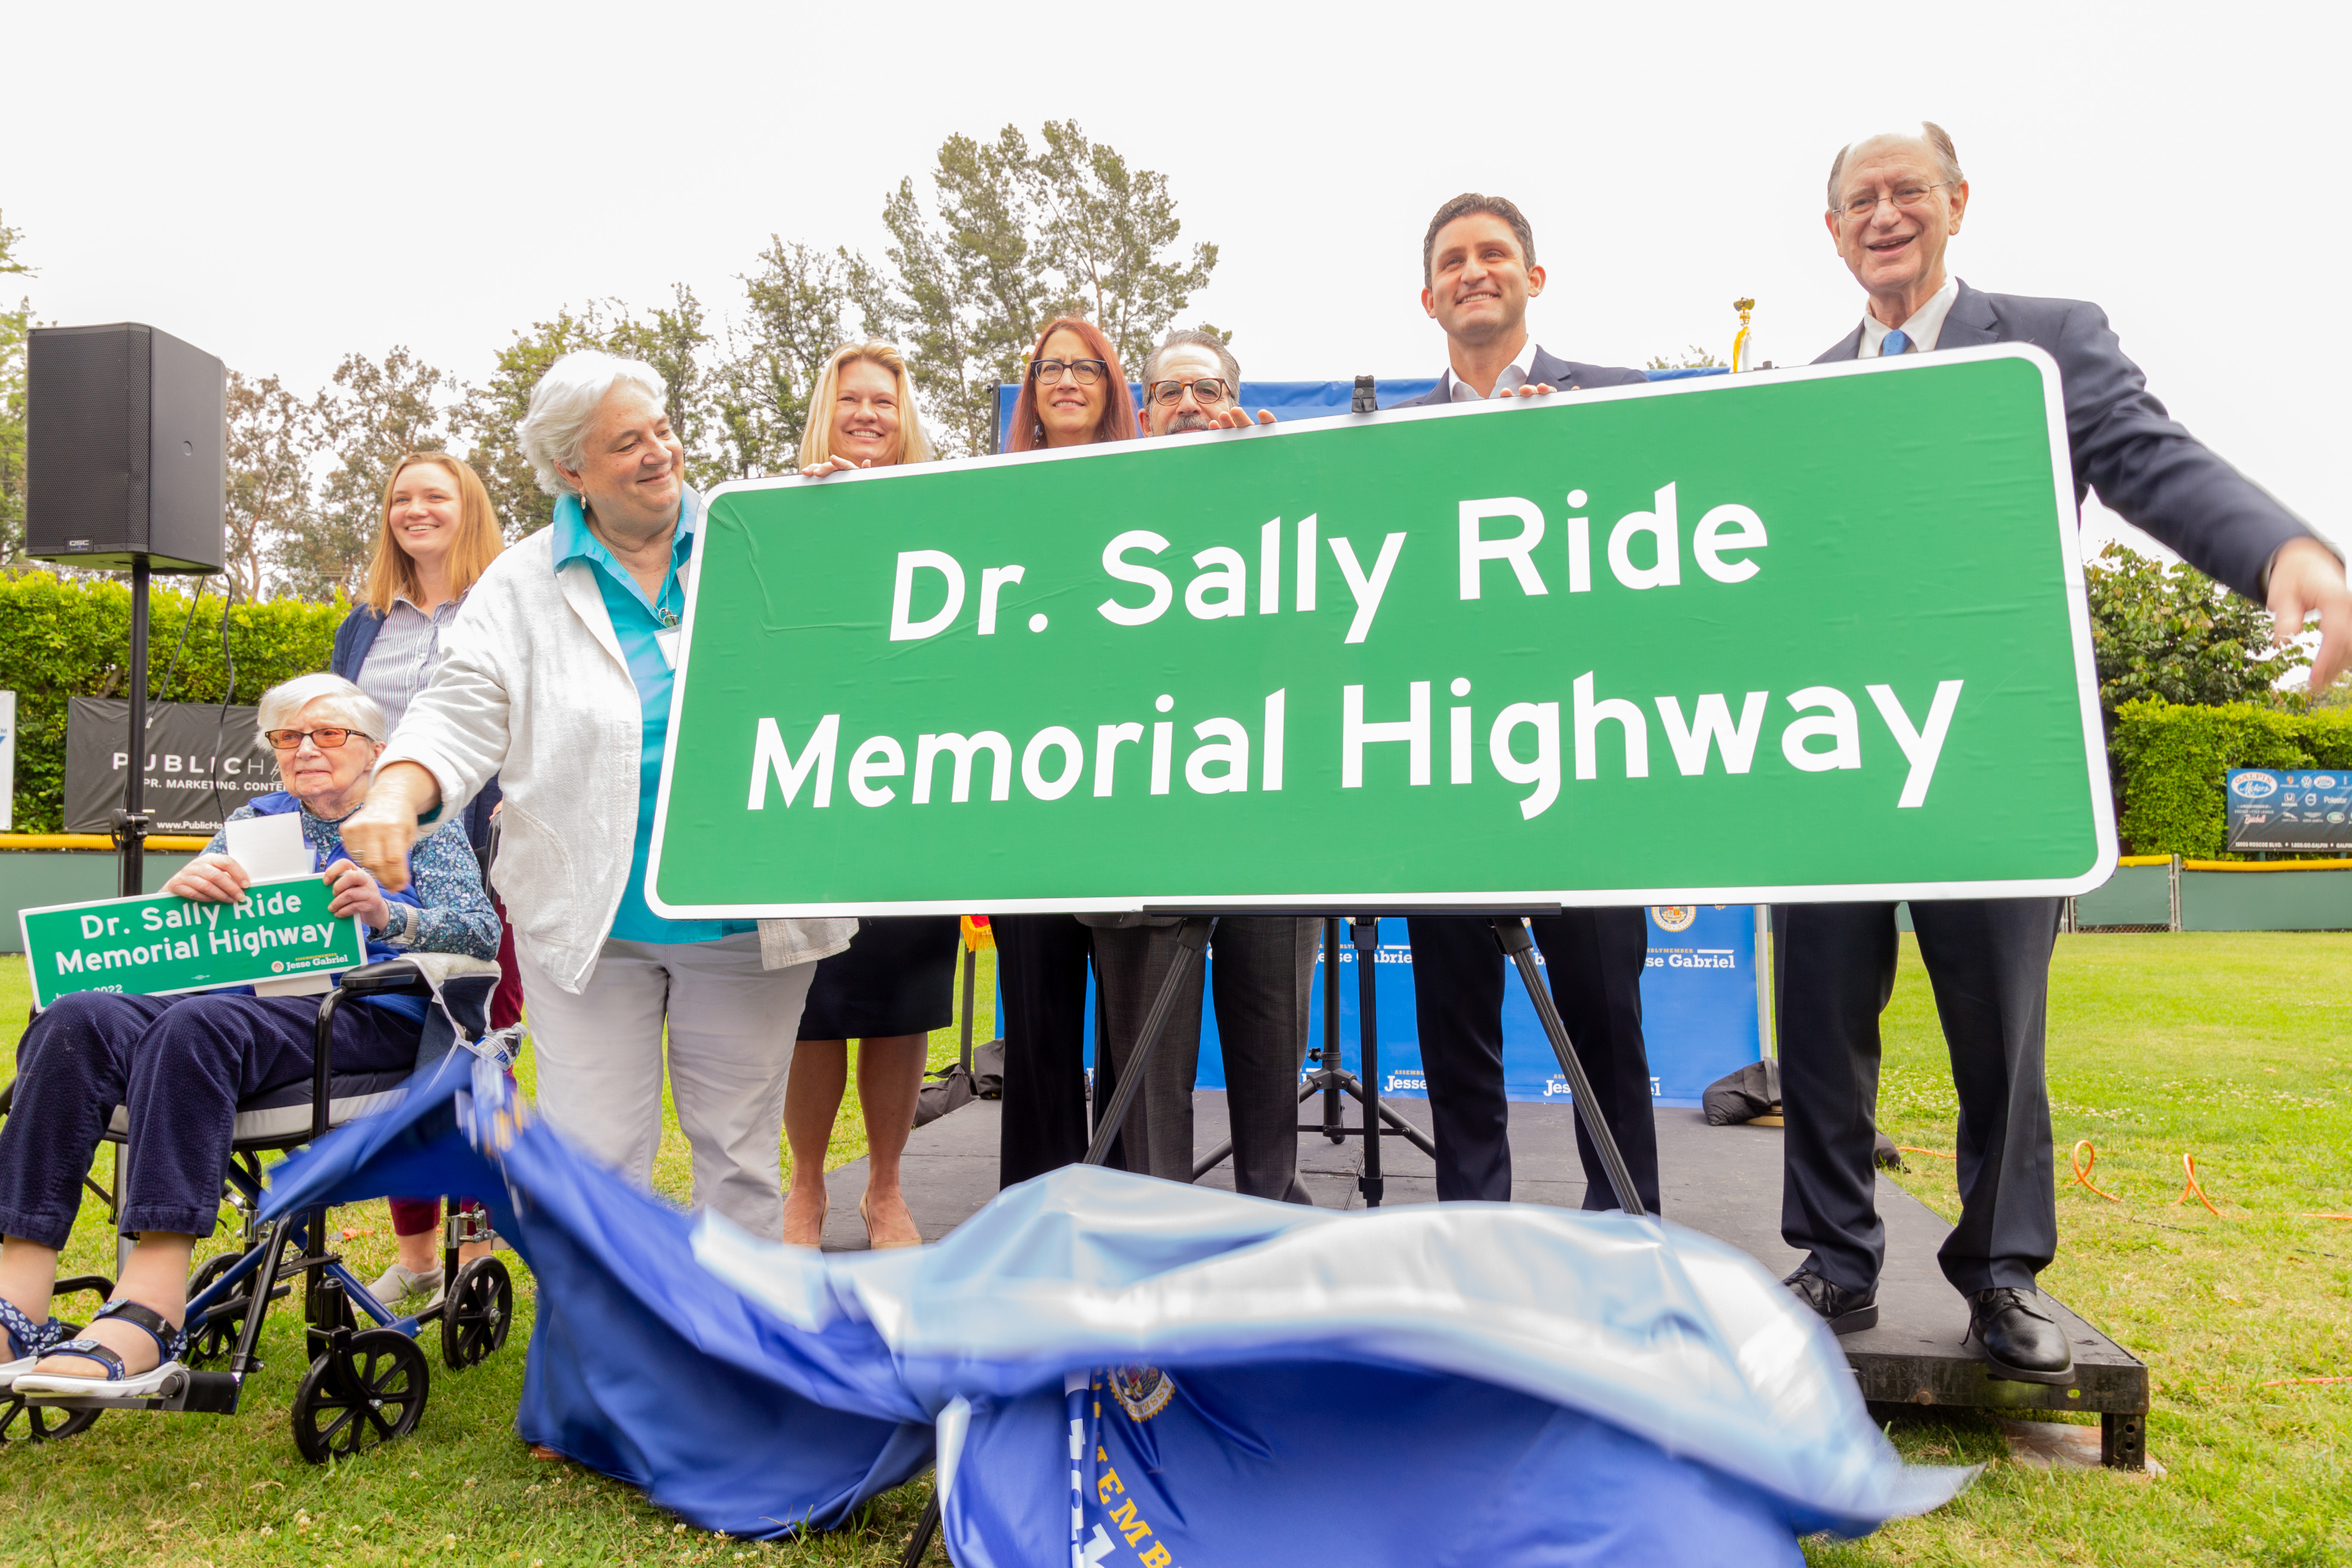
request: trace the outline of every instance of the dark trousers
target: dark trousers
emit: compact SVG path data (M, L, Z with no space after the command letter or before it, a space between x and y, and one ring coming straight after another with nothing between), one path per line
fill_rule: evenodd
M0 1131L0 1233L56 1249L65 1246L79 1207L82 1181L116 1106L126 1106L131 1155L127 1190L120 1194L120 1229L128 1237L149 1231L209 1236L215 1226L238 1100L311 1077L318 998L218 994L149 997L79 992L61 998L30 1025L20 1042L13 1106ZM394 1013L362 1004L346 1004L334 1016L333 1061L347 1071L390 1071L415 1062L419 1028Z
M500 922L501 934L498 960L501 972L489 1005L488 1021L491 1030L504 1029L520 1021L523 1009L521 984L514 949L513 928L503 903L493 894L492 902ZM394 1233L401 1237L434 1231L439 1224L440 1204L439 1198L406 1198L394 1196L387 1199ZM460 1197L456 1206L460 1209L476 1205L474 1200Z
M2055 899L1914 901L1910 910L1950 1057L1959 1106L1956 1143L1962 1217L1938 1253L1945 1277L1964 1294L1998 1287L2031 1288L2055 1251L2054 1162L2044 1074L2048 974L2061 907ZM1853 1290L1874 1286L1884 1259L1885 1232L1875 1210L1874 1151L1881 1044L1879 1016L1892 994L1899 946L1892 903L1776 906L1773 916L1780 998L1780 1068L1786 1123L1782 1236L1828 1280Z
M1413 957L1416 1017L1436 1144L1438 1197L1446 1200L1510 1200L1511 1178L1500 1018L1507 966L1488 920L1473 917L1417 915L1408 921ZM1574 910L1532 922L1532 934L1543 955L1552 995L1645 1208L1660 1213L1654 1105L1642 1024L1640 984L1647 950L1646 913L1636 907ZM1601 1211L1619 1206L1606 1173L1580 1118L1576 1136L1587 1183L1583 1208Z
M995 916L991 922L998 951L998 983L1006 1016L1005 1063L1000 1126L1000 1184L1005 1187L1084 1159L1089 1140L1084 1037L1087 970L1093 932L1071 915Z
M1213 934L1214 1003L1225 1075L1236 1190L1247 1195L1302 1204L1312 1202L1297 1176L1298 1077L1305 1052L1319 921L1292 917L1226 916L1220 919ZM1193 1106L1204 985L1196 967L1181 990L1119 1133L1128 1168L1187 1184L1193 1178ZM1104 993L1108 1043L1117 1069L1122 1074L1177 950L1177 926L1096 929L1094 951Z

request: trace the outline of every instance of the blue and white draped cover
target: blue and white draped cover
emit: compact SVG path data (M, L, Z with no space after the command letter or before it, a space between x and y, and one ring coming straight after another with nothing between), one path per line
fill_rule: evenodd
M944 1241L920 1249L833 1256L775 1245L633 1189L504 1100L503 1080L461 1050L422 1072L398 1109L335 1132L276 1173L268 1212L406 1191L491 1194L497 1225L538 1276L520 1435L635 1485L697 1526L759 1538L840 1525L864 1502L937 1463L949 1548L962 1568L1212 1568L1217 1564L1346 1561L1353 1564L1798 1564L1802 1533L1858 1534L1950 1499L1971 1471L1906 1466L1871 1422L1834 1340L1751 1259L1726 1244L1669 1224L1528 1205L1449 1204L1343 1213L1281 1205L1097 1168L1067 1168L1006 1191Z

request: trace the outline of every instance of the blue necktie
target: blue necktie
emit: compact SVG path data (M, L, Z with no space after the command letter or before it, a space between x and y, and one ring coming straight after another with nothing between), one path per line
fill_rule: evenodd
M1889 331L1882 341L1881 358L1900 355L1907 352L1911 346L1911 341L1905 332L1898 329Z

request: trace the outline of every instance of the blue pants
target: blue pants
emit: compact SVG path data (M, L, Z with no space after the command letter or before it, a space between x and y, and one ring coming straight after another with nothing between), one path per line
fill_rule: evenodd
M318 999L216 993L183 996L140 996L79 992L44 1010L22 1037L12 1110L0 1129L0 1234L60 1250L69 1237L87 1173L115 1106L127 1106L131 1157L127 1191L117 1193L122 1235L152 1231L209 1236L215 1226L238 1100L312 1077ZM395 1013L361 1004L344 1004L333 1018L334 1066L355 1072L396 1070L415 1061L419 1028Z

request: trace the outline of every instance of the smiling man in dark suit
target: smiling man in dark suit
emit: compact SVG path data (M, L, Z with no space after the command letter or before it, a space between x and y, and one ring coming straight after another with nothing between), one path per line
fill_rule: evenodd
M1445 331L1450 364L1431 393L1392 406L1421 406L1645 383L1642 371L1565 361L1538 347L1525 325L1528 305L1546 286L1528 220L1512 202L1498 196L1465 193L1441 205L1425 233L1423 309ZM1470 916L1415 916L1409 921L1414 972L1416 1017L1437 1152L1436 1185L1440 1200L1509 1201L1512 1185L1500 1021L1507 966L1489 921ZM1646 1209L1659 1211L1655 1132L1641 1012L1640 984L1647 947L1646 917L1640 908L1572 910L1532 923L1554 997ZM1604 1169L1580 1121L1576 1132L1586 1177L1585 1209L1618 1207Z
M2314 690L2331 680L2352 649L2352 601L2338 556L2294 515L2170 419L2094 303L1979 292L1945 270L1946 246L1961 229L1970 191L1948 134L1924 121L1917 130L1872 137L1842 149L1831 170L1825 222L1837 250L1869 298L1862 323L1817 363L2011 342L2034 343L2059 364L2078 504L2085 490L2238 593L2269 606L2284 640L2316 612L2324 637L2311 676ZM1959 1103L1957 1139L1962 1216L1938 1256L1945 1276L1970 1302L1970 1335L1998 1376L2059 1385L2073 1381L2071 1348L2035 1286L2057 1247L2052 1127L2043 1075L2048 975L2061 904L2057 898L1914 901L1911 914L1950 1053ZM1872 1326L1885 1233L1874 1207L1874 1144L1881 1011L1892 993L1898 947L1892 903L1793 905L1774 911L1781 955L1781 1082L1787 1119L1783 1237L1808 1258L1787 1284L1841 1333Z

